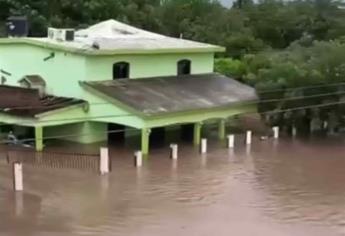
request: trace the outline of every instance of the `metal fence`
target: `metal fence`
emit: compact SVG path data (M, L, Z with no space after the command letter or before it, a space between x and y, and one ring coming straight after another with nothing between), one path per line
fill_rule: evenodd
M25 165L30 165L35 167L58 168L80 169L95 172L99 171L100 159L99 155L94 154L72 153L52 152L48 151L38 152L32 150L22 149L7 149L7 161L10 165L15 162L21 162Z

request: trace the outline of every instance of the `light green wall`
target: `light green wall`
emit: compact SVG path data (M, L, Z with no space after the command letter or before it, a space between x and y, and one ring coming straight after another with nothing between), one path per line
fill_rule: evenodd
M213 71L213 61L214 53L165 54L139 55L117 56L88 56L60 51L56 51L46 48L42 48L25 44L0 44L0 69L10 72L13 76L6 76L8 85L19 85L17 81L25 75L32 74L39 74L47 81L47 92L52 95L80 98L85 98L83 88L81 88L78 82L88 80L107 80L112 79L112 67L114 63L121 61L127 61L131 64L130 77L132 78L176 75L177 71L177 61L184 59L188 59L192 61L192 73L208 73ZM44 62L44 58L48 57L51 53L55 53L55 57ZM89 102L94 102L90 99Z
M18 81L19 79L28 74L39 74L47 81L47 92L54 95L72 97L79 97L81 94L81 90L77 81L85 79L85 58L79 55L57 51L55 53L55 57L44 62L44 58L48 57L52 51L41 48L28 45L0 45L0 68L12 74L12 76L4 76L8 79L6 84L19 86Z
M83 122L80 123L64 125L48 127L44 128L43 133L44 131L44 137L47 138L57 137L59 139L71 141L86 144L100 142L107 140L107 123L91 122Z
M143 119L124 109L120 107L115 105L107 100L97 96L86 90L85 90L83 99L94 102L90 106L88 114L89 119L91 119L100 122L112 123L119 124L139 129L145 126Z
M112 68L114 63L125 61L130 63L130 78L140 78L160 76L166 76L177 75L177 62L183 59L187 59L192 61L191 73L194 74L209 73L213 72L213 63L214 53L196 53L192 54L168 54L162 55L158 54L154 55L139 55L119 56L97 57L88 57L86 60L86 65L87 71L86 76L86 80L112 80Z

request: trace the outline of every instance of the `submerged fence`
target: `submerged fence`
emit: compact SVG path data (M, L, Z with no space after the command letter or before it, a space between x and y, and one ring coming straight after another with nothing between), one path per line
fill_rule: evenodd
M41 152L37 152L33 150L25 149L7 149L7 161L10 165L15 162L20 162L24 164L36 167L57 168L79 169L94 172L98 172L100 167L100 156L96 154L70 153L55 152L45 151Z

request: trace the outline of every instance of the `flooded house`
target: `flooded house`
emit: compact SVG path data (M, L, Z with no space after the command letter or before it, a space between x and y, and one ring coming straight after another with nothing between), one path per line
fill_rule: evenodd
M225 51L223 47L166 36L139 29L114 20L108 20L81 30L49 28L47 38L27 37L25 32L12 32L11 37L0 39L0 123L14 125L19 129L31 129L35 138L35 145L37 152L43 149L43 140L51 136L70 141L87 144L116 139L135 129L141 136L141 150L145 156L149 153L150 136L157 130L163 131L168 127L189 127L194 145L199 145L203 124L207 121L212 121L219 125L219 139L225 138L225 126L229 118L239 114L256 111L256 106L254 102L257 98L254 89L235 80L214 72L214 57L216 53ZM10 23L15 26L24 19L17 19Z

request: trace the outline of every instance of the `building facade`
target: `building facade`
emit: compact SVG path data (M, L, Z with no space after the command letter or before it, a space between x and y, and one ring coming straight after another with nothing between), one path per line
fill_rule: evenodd
M194 124L194 143L199 144L202 123L207 120L214 119L219 121L220 132L224 133L226 119L237 114L255 111L256 107L247 102L257 100L253 89L229 78L213 73L214 54L225 50L223 47L164 36L138 29L110 19L83 30L75 31L72 38L63 38L61 29L50 29L48 38L0 38L0 74L3 87L23 88L12 95L17 97L26 90L38 90L29 106L24 101L0 105L0 123L34 128L35 132L36 150L43 150L43 139L51 137L61 137L67 140L83 143L106 141L109 133L117 131L108 127L124 127L124 129L137 129L141 134L141 148L144 154L148 154L150 130L154 128L186 124ZM49 96L68 102L56 105L43 103ZM39 83L37 78L41 78L44 81ZM38 112L29 112L36 109ZM222 139L224 134L219 134Z

